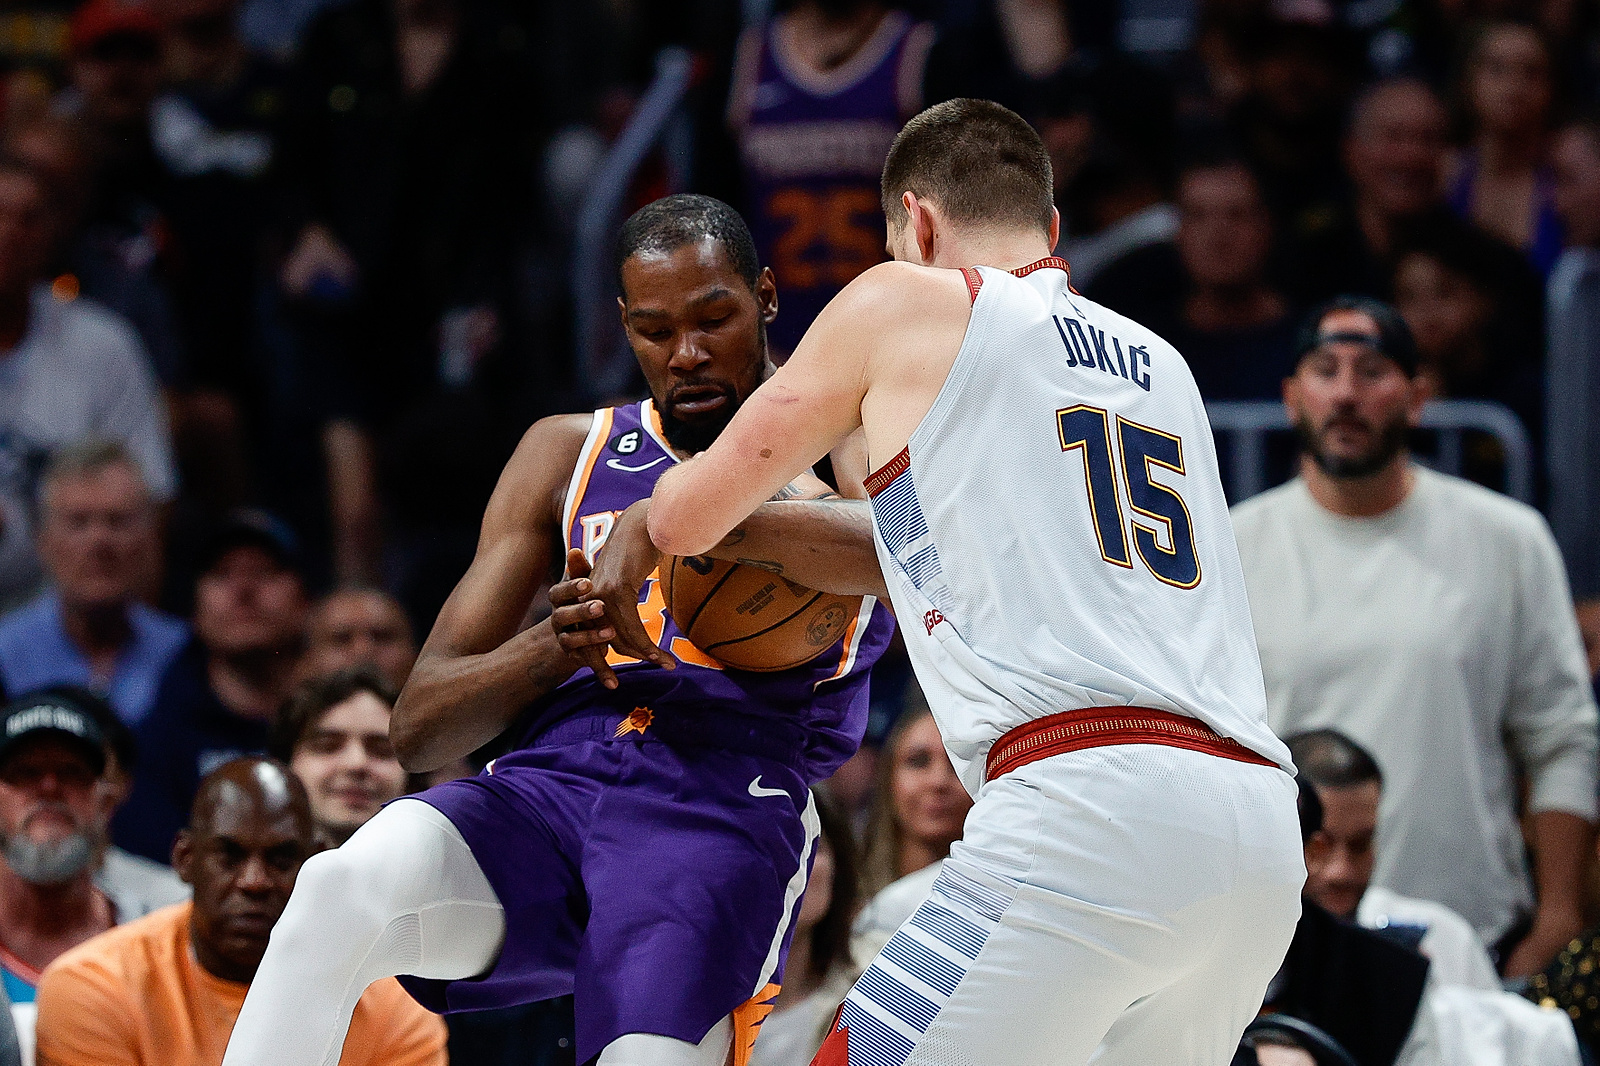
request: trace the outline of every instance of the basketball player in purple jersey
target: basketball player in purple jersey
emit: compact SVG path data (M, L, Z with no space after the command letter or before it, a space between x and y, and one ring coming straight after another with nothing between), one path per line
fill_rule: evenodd
M526 435L488 505L476 559L440 614L393 716L393 741L409 769L424 770L471 752L520 718L524 742L478 774L390 804L340 848L307 862L231 1037L225 1066L323 1066L337 1061L357 998L373 979L400 974L414 996L435 1010L479 1010L574 993L578 1061L613 1066L721 1066L744 1061L776 988L819 827L807 789L852 755L865 728L867 671L887 642L893 624L872 598L884 593L864 501L776 501L743 525L736 555L762 559L798 583L865 598L857 620L821 657L773 674L725 671L687 642L664 611L655 579L644 581L630 629L639 658L599 657L606 640L626 641L592 603L579 603L595 582L572 577L552 589L552 619L518 631L538 588L566 557L577 575L614 535L619 552L651 551L639 508L663 471L708 446L771 369L763 332L778 310L773 274L760 269L748 229L731 207L703 196L672 196L638 211L621 232L622 318L652 393L644 402L540 421Z
M885 228L879 204L878 179L892 141L905 121L922 109L922 80L935 29L875 0L800 0L779 6L782 13L762 27L745 31L736 56L728 119L739 145L748 209L759 253L784 289L785 313L769 334L780 361L794 349L807 327L832 297L858 275L884 258Z

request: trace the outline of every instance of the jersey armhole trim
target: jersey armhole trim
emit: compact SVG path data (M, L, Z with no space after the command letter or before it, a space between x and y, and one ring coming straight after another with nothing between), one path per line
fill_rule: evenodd
M975 305L977 299L983 283L982 274L975 267L962 267L961 269L972 304Z
M869 497L875 497L910 466L909 444L897 454L876 471L865 479L864 485Z
M578 505L586 490L595 465L607 441L610 428L613 423L614 409L607 408L595 411L592 423L575 465L563 512L563 524L561 535L564 556L566 547L571 545L572 527L577 517L576 513Z

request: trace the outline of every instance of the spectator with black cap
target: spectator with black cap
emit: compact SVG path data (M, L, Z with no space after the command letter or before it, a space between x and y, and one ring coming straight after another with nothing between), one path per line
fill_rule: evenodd
M115 925L120 917L115 900L93 882L93 864L97 832L105 800L105 735L95 719L71 702L49 692L17 700L0 712L0 870L0 979L12 1003L31 1003L41 971L60 954Z
M234 757L267 752L276 714L290 690L303 637L306 598L296 537L283 523L263 511L243 510L232 513L210 539L201 555L192 622L195 637L164 675L152 711L136 732L143 761L130 798L113 822L113 841L128 850L160 862L170 854L173 838L183 826L200 780L212 769Z
M1371 752L1386 776L1373 885L1447 905L1469 920L1487 944L1499 944L1502 970L1517 977L1539 971L1581 928L1581 890L1596 814L1597 716L1584 654L1559 552L1547 525L1534 509L1476 485L1428 470L1411 460L1406 444L1427 396L1410 331L1392 307L1363 297L1339 297L1313 312L1297 345L1298 364L1284 385L1284 399L1302 442L1299 478L1234 507L1234 521L1265 678L1270 725L1281 735L1317 728L1339 729ZM1519 806L1528 812L1533 859L1531 877L1518 820ZM1526 782L1526 802L1519 805L1519 780Z

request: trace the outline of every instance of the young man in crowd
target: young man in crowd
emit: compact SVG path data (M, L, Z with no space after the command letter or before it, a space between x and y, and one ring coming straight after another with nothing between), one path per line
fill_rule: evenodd
M137 726L149 715L161 678L189 638L185 622L143 604L159 564L158 515L137 464L121 443L91 439L66 446L52 454L40 481L38 549L50 585L32 602L0 620L0 687L16 695L48 685L75 684L104 694L126 725Z
M241 755L266 752L274 718L290 690L303 636L306 601L294 535L268 514L246 511L231 515L205 548L195 589L194 639L163 676L153 710L136 733L142 762L129 800L113 822L113 840L130 851L160 861L170 853L173 838L184 823L200 780L215 766Z
M1524 504L1412 462L1406 442L1426 397L1410 332L1394 308L1367 298L1344 296L1311 312L1299 341L1297 369L1284 383L1284 400L1302 441L1300 478L1239 504L1232 513L1264 672L1271 724L1280 735L1316 728L1338 729L1372 753L1386 777L1373 884L1446 905L1467 918L1513 977L1536 972L1581 929L1581 889L1596 812L1597 715L1559 552L1543 518ZM1531 879L1519 824L1519 775L1524 775L1534 864Z
M37 1036L39 1066L204 1066L217 1062L303 862L319 848L306 791L284 765L264 759L247 758L224 764L202 782L190 822L173 849L174 866L194 888L194 901L166 908L82 945L49 968L40 983ZM368 988L356 1008L341 1063L345 1066L445 1066L445 1026L408 998L391 979Z
M306 787L318 832L332 847L342 844L388 802L408 792L408 775L397 759L388 733L396 694L372 667L357 667L304 680L293 692L278 717L273 746L274 754L285 762Z
M1383 781L1379 767L1368 752L1337 730L1319 729L1285 738L1302 779L1313 785L1323 813L1322 826L1308 839L1306 896L1337 917L1369 928L1407 930L1416 936L1418 950L1431 960L1430 976L1441 982L1498 991L1502 986L1482 942L1464 918L1440 903L1407 897L1371 884Z

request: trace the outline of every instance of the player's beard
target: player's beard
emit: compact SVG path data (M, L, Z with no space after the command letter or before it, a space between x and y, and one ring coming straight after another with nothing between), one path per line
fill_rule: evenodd
M1373 437L1371 446L1364 451L1354 455L1332 455L1323 447L1322 440L1332 419L1319 429L1314 427L1304 415L1296 421L1295 428L1302 449L1327 476L1337 479L1360 479L1377 473L1389 464L1407 445L1410 425L1402 412L1380 427Z
M732 420L741 403L733 386L719 383L719 387L728 400L722 409L707 416L690 421L677 418L673 413L670 402L658 405L663 435L675 450L687 454L697 454L707 449L716 439Z

